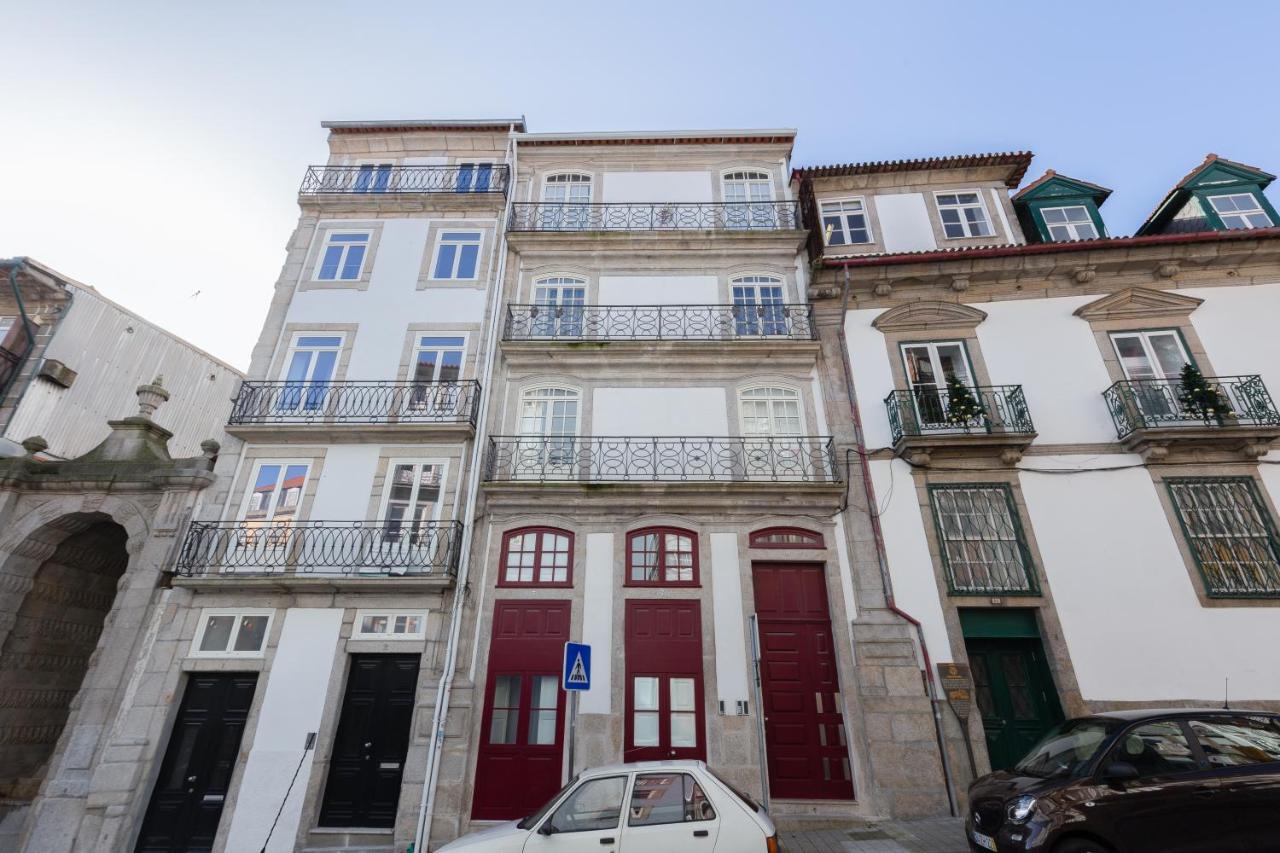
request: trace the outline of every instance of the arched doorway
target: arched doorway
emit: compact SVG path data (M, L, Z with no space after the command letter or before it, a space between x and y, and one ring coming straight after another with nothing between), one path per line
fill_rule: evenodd
M0 634L0 799L26 801L35 798L100 636L128 561L126 530L104 513L76 513L57 519L35 533L9 556L0 579L5 593L0 600Z

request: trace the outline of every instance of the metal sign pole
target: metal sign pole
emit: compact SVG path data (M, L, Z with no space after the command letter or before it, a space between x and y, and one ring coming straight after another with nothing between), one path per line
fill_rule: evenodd
M766 737L763 696L760 665L760 646L757 615L753 613L749 618L751 633L752 653L754 676L754 699L756 707L757 729L759 746L762 805L768 812L770 796L768 780Z
M576 774L575 759L575 748L577 725L579 691L567 691L570 695L570 711L568 753L568 777L571 781Z

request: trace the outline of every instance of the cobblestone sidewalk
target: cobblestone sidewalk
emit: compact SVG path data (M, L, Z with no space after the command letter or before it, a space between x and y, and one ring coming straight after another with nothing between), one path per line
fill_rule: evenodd
M837 829L793 831L780 833L782 853L968 853L962 820L948 817L915 821L881 822L850 829Z

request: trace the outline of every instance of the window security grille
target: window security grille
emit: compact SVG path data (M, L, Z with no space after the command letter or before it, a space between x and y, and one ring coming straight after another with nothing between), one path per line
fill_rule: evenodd
M1280 596L1280 544L1273 521L1260 496L1254 481L1249 477L1169 479L1168 487L1189 548L1201 572L1209 595L1227 597Z
M935 520L942 560L951 592L958 594L1039 594L1029 554L1008 486L1001 484L936 486L930 488L930 498Z

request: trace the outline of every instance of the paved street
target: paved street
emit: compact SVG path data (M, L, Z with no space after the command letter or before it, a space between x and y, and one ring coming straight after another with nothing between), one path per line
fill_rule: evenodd
M782 853L967 853L963 832L963 821L955 818L936 818L919 821L885 822L869 824L850 829L831 829L781 832Z

